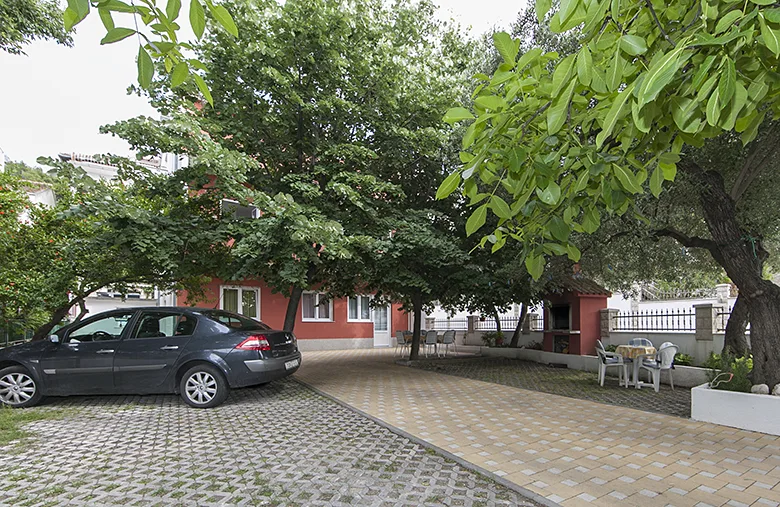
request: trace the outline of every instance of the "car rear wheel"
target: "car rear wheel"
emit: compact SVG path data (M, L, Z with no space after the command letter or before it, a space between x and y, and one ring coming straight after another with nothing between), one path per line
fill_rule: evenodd
M229 393L229 386L223 375L216 367L206 364L200 364L191 368L185 372L180 383L180 393L185 402L191 406L198 408L211 408L219 405L224 402Z
M0 370L0 404L14 408L24 408L32 406L38 403L42 397L38 384L26 368L19 366L12 366Z

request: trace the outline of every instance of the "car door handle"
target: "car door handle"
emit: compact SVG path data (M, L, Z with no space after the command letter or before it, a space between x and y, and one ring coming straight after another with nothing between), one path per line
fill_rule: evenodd
M95 352L98 354L109 354L114 353L114 349L102 349Z
M179 346L164 346L159 349L161 350L178 350L179 348Z

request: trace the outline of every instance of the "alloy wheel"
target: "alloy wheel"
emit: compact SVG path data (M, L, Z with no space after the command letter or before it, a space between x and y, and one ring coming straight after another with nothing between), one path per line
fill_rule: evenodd
M36 391L35 381L28 375L23 373L8 373L0 379L0 402L10 406L15 406L20 405L28 401L35 395Z
M208 403L214 398L217 393L217 381L210 373L201 371L193 374L188 378L185 388L186 395L190 401L196 404L204 404Z

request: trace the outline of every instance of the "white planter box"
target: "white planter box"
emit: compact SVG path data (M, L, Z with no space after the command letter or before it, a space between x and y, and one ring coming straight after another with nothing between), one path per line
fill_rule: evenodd
M707 383L691 389L691 416L693 420L711 423L780 436L780 396L763 395L717 390L709 388Z

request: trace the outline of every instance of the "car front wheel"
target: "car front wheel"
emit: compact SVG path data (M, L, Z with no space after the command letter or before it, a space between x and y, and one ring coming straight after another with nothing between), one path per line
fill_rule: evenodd
M229 386L223 375L216 367L206 364L199 364L187 370L183 376L180 385L180 393L185 402L193 407L200 408L211 408L219 405L224 402L229 393Z
M38 403L42 397L38 384L26 368L19 366L11 366L0 370L0 404L14 408L24 408L32 406Z

